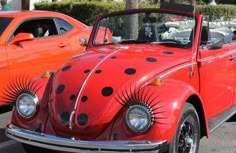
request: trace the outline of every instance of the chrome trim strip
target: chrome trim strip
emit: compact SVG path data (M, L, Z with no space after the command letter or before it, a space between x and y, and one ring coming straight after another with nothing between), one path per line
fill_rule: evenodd
M171 73L175 73L174 72L187 67L193 66L197 64L197 62L193 62L195 63L190 63L182 65L178 67L174 68L173 69L168 71L168 72L162 74L157 78L163 78L171 74Z
M215 56L211 55L213 56L210 56L203 58L197 61L202 63L212 61L218 59L226 57L236 53L235 51L228 51L227 53L223 54L219 54Z
M59 137L31 131L17 127L12 124L7 126L5 132L8 137L17 141L31 145L32 145L49 149L57 150L61 151L76 152L80 151L85 152L90 152L88 153L95 152L136 152L136 151L144 153L145 152L149 153L152 152L158 153L160 151L166 150L168 146L166 141L161 141L153 142L145 140L141 141L83 141L66 138Z
M163 78L173 73L174 73L174 72L187 67L189 66L193 66L199 63L203 63L212 61L218 59L228 56L229 56L234 53L235 53L235 51L233 52L233 51L226 54L216 56L212 56L206 57L197 61L198 62L193 62L189 63L176 67L171 70L169 70L169 71L162 74L157 78Z
M70 115L69 120L69 129L72 130L73 128L73 120L75 112L75 110L73 110Z
M85 51L87 52L80 53L71 57L71 59L79 58L79 57L83 56L92 52L93 51Z

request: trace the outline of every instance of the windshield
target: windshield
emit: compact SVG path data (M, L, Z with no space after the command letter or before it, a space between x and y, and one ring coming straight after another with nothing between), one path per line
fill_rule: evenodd
M0 17L0 37L5 30L12 20L12 18L6 18Z
M195 19L192 17L188 17L186 16L167 13L147 12L138 12L140 13L124 14L118 15L105 17L101 19L98 23L98 25L95 37L92 44L97 45L119 43L148 43L168 45L173 45L179 47L185 46L190 47L192 43L193 39L192 40L195 23Z

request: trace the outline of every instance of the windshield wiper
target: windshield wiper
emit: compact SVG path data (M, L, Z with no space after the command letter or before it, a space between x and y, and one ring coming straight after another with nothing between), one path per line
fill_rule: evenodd
M180 41L171 39L167 39L163 40L154 42L151 42L151 44L173 44L182 45L182 43Z
M185 48L189 48L191 45L191 43L187 43L185 44L178 40L166 39L164 40L153 42L149 43L152 44L159 44L171 46Z

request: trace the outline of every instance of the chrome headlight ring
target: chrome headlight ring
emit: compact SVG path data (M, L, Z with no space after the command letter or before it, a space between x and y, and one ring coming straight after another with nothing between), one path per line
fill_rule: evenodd
M39 104L39 100L36 94L35 94L31 92L25 92L21 94L20 94L17 99L16 102L16 107L18 114L24 118L29 118L31 117L36 113L38 104Z
M153 113L151 109L148 106L135 104L135 105L130 106L127 111L126 116L126 122L129 128L135 132L138 133L144 132L148 130L152 125L153 123Z

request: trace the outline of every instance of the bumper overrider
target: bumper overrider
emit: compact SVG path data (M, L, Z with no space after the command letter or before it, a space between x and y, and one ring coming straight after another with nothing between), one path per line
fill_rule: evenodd
M145 152L149 153L152 152L159 153L166 152L168 147L167 142L165 141L160 141L154 142L148 141L142 140L144 141L85 141L59 137L45 134L28 130L20 128L11 124L7 126L5 132L8 137L17 141L27 144L35 146L54 150L70 152L84 152L82 153L89 152L140 152L144 153Z

